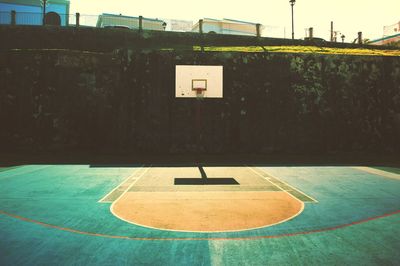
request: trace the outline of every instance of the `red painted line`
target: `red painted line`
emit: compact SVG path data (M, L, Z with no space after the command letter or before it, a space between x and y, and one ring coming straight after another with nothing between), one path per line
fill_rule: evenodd
M50 224L45 223L13 214L0 210L0 214L14 218L20 220L27 222L37 224L46 227L68 232L84 235L93 236L116 239L121 239L141 241L199 241L222 240L246 240L269 239L288 237L317 233L336 230L355 225L364 223L393 215L400 214L400 210L378 216L373 217L350 223L328 228L319 229L308 231L285 234L275 235L257 236L245 237L221 238L216 237L208 238L204 237L196 238L191 237L173 238L159 238L137 237L120 236L116 235L101 234L89 232L81 231L69 228L62 227Z

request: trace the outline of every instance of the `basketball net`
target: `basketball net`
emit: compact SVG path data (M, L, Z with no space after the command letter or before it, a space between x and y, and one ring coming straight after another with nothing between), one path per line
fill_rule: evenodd
M204 97L204 92L207 90L204 88L194 88L192 89L196 91L196 97L198 100L202 100Z

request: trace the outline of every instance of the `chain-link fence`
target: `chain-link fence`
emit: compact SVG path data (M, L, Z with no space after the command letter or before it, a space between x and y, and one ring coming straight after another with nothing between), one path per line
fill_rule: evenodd
M264 25L261 35L265 37L281 38L285 38L289 37L290 34L286 27L274 25Z
M189 32L212 33L235 35L260 36L264 36L281 38L285 38L285 31L284 27L274 26L265 26L260 24L227 19L218 20L210 19L202 19L198 21L193 21L170 19L165 19L149 18L141 16L129 16L110 14L93 15L79 14L60 14L52 12L47 13L44 18L42 13L31 13L10 11L12 12L0 12L0 24L13 25L44 25L44 24L61 26L86 27L115 28L121 28L143 30L172 31L181 32Z
M53 12L48 12L44 18L42 13L17 12L13 11L9 12L0 11L0 25L55 25L59 26L113 28L119 28L141 30L172 31L175 32L194 32L208 34L213 34L236 35L281 38L291 38L291 28L273 25L262 25L257 23L247 22L229 19L211 19L207 18L197 21L149 18L141 16L127 16L120 14L103 14L97 15L77 14L60 14ZM312 32L309 28L305 28L303 32L300 31L296 32L296 39L303 39L321 38L327 41L331 41L331 34L330 30L320 27L312 27ZM356 36L346 36L337 30L332 33L332 38L333 42L355 42ZM385 26L383 30L384 37L394 35L400 33L400 22L389 26Z
M321 38L327 41L330 41L330 34L331 34L330 30L324 27L320 27L312 26L314 27L305 28L304 27L303 32L299 32L299 38Z
M70 14L68 15L69 19L69 25L67 26L79 26L92 27L96 27L96 26L98 19L99 16L95 15L90 15L82 14L76 13L78 14Z
M16 12L12 11L10 12L0 12L0 24L7 25L40 25L47 24L61 26L72 26L95 27L107 28L111 27L118 28L139 29L148 30L166 30L166 21L160 19L146 18L142 16L135 17L109 14L94 15L78 14L80 13L72 14L59 14L51 12L46 14L45 20L42 13L38 13Z

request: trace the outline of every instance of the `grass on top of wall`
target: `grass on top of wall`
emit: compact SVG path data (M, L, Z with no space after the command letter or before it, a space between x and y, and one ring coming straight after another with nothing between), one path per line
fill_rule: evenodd
M239 46L237 47L204 47L204 51L215 52L252 52L250 53L259 52L288 53L305 53L328 54L351 55L385 56L400 56L400 50L380 50L361 48L357 49L353 48L331 48L327 47L305 46ZM198 46L194 46L193 49L195 51L200 51L202 47Z

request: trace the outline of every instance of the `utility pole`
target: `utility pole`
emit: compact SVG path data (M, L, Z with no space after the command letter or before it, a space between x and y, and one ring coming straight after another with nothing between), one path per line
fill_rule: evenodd
M297 0L289 0L291 7L292 23L292 39L294 39L294 12L293 8L296 1Z
M331 34L330 41L333 42L334 40L334 36L333 25L333 21L331 21Z

